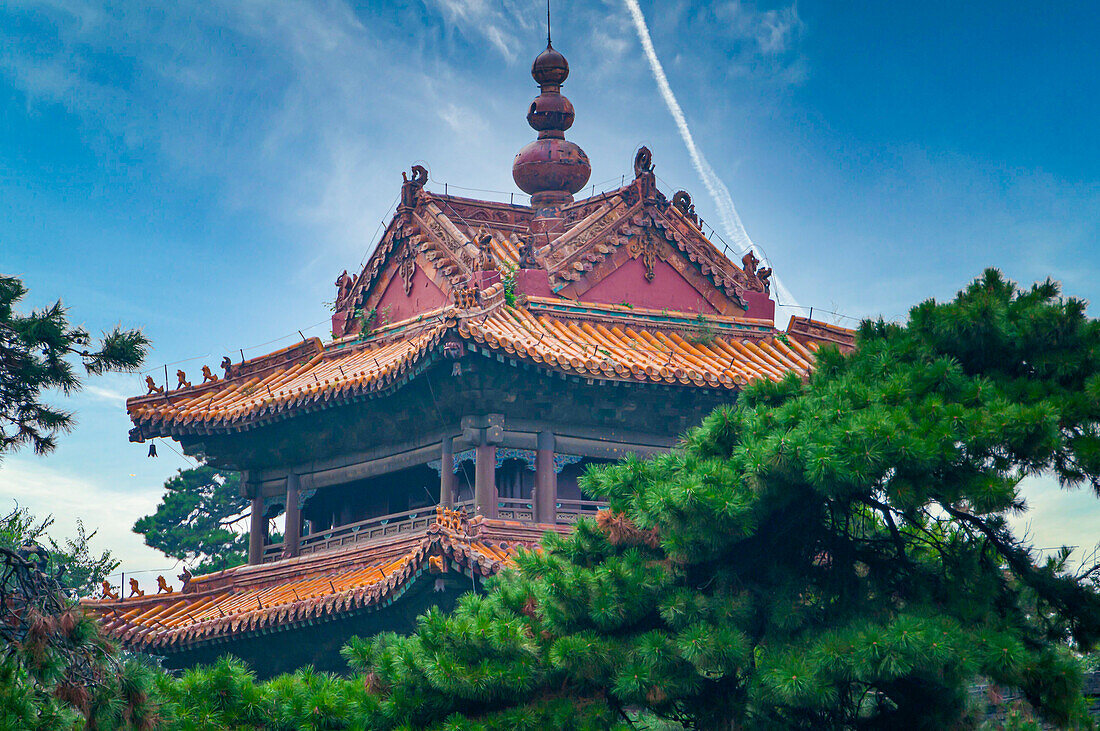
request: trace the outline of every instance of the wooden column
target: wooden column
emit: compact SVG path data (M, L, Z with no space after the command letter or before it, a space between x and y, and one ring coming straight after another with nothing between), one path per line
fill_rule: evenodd
M483 440L476 448L475 487L475 513L490 518L496 518L498 513L498 497L495 480L496 446Z
M453 508L455 503L454 489L455 479L453 457L453 437L446 436L442 438L441 453L441 472L440 495L440 505L446 508Z
M285 515L284 544L283 558L291 558L299 555L300 541L301 517L299 503L300 476L292 471L287 478L287 485Z
M259 486L255 486L251 501L251 509L249 538L248 561L249 565L257 565L262 563L266 533L266 520L264 516L264 501Z
M537 434L536 467L536 480L534 502L536 523L556 523L557 484L557 475L554 462L555 438L552 432L544 431Z

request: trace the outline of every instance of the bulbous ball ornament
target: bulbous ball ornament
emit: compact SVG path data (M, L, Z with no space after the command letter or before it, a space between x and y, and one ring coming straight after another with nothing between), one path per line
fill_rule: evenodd
M513 165L513 178L520 189L531 195L547 191L564 191L572 195L581 190L589 180L591 173L591 165L585 152L575 143L559 138L537 139L527 145L516 155Z

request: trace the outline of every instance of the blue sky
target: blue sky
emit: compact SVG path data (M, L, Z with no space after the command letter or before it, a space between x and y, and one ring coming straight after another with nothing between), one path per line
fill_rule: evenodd
M360 266L398 194L401 172L417 161L429 166L433 188L456 186L512 192L511 158L533 135L523 116L537 90L527 71L544 43L544 16L538 2L471 0L372 3L285 0L188 3L0 0L0 271L24 277L34 307L63 298L77 320L96 332L118 324L143 327L155 344L149 367L197 369L241 348L253 356L297 339L296 329L322 335L337 274ZM1085 3L690 3L641 1L655 49L697 144L735 202L745 229L800 304L857 317L901 318L911 305L927 297L947 298L988 265L1026 284L1052 275L1074 296L1100 301L1100 139L1095 129L1100 113L1100 12ZM554 3L554 42L572 64L565 91L578 110L570 136L589 153L597 190L630 175L634 148L649 145L665 190L688 189L703 219L720 220L656 85L624 0ZM141 392L140 377L112 376L96 380L70 403L81 424L48 459L19 453L0 463L0 497L56 514L62 529L82 515L132 571L172 566L128 532L135 518L154 507L162 480L185 461L165 448L156 461L127 441L123 397ZM1029 486L1030 528L1040 546L1100 542L1100 502L1083 492L1063 493L1042 482Z

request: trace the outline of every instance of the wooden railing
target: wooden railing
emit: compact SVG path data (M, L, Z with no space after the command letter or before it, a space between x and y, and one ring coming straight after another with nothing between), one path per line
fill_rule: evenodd
M299 555L307 555L327 550L364 543L387 536L423 531L434 521L436 509L434 505L376 517L305 535L300 540ZM264 563L280 560L284 549L284 543L265 546L264 555Z
M323 550L361 543L388 536L425 530L434 520L436 510L433 505L420 508L386 515L336 527L304 536L301 541L300 554L304 555Z
M584 516L594 517L599 510L607 508L607 503L603 501L559 499L556 506L557 520L558 524L571 524L576 523L578 519Z
M306 555L337 548L365 543L383 537L426 530L435 518L435 505L381 516L305 535L300 540L299 555ZM557 522L561 524L573 524L582 516L594 516L597 511L606 507L606 503L599 501L562 499L557 502ZM530 523L534 521L533 501L527 499L507 498L498 498L498 518ZM284 543L265 545L263 555L263 563L270 563L282 559ZM464 510L468 516L474 515L475 501L456 502L454 510Z
M534 522L534 515L533 502L528 499L506 498L498 498L498 510L497 514L498 518L506 520L512 520L524 522Z
M280 560L282 556L284 548L284 543L278 543L276 544L269 544L264 546L263 557L263 563L271 563Z
M581 516L594 516L598 511L607 507L607 503L602 501L562 499L556 503L557 524L574 524ZM498 498L498 518L526 522L535 522L533 501L527 499L505 498Z

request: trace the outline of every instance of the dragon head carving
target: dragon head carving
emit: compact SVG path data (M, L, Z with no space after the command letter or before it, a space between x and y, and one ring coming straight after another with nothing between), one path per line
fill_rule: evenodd
M652 160L652 153L646 146L642 146L637 150L634 161L634 170L636 178L640 177L644 174L653 172L654 166Z
M402 173L403 183L410 183L418 187L423 187L428 180L428 170L423 166L418 164L411 167L411 179L407 173Z

